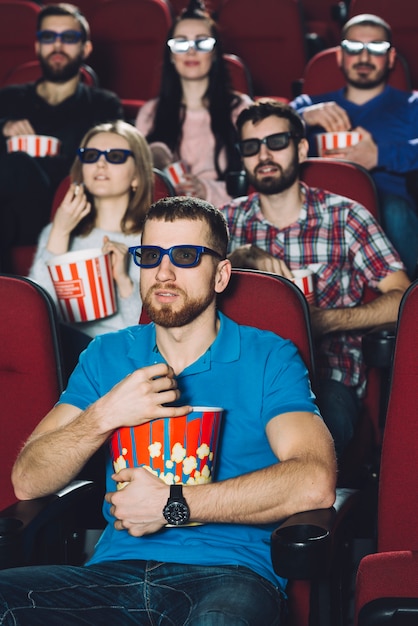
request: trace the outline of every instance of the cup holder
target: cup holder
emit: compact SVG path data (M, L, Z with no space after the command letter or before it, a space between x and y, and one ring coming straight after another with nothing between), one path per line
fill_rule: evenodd
M16 566L21 564L21 535L19 531L23 524L21 520L13 518L0 518L0 569L3 569Z
M330 534L328 530L320 526L311 524L297 524L299 525L286 526L276 529L272 535L272 558L274 569L279 575L287 578L310 579L317 577L325 573L328 560L328 552L330 545Z

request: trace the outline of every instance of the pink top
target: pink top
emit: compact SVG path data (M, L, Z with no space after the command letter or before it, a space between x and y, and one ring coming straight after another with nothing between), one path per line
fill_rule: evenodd
M181 144L179 158L187 164L192 174L199 178L206 188L206 200L218 207L230 201L231 197L227 194L225 182L217 180L217 173L215 167L215 139L211 131L210 116L208 109L192 110L187 109L183 126L183 136ZM139 111L136 120L136 127L146 136L152 129L155 111L158 99L155 98L145 103ZM233 110L231 115L233 123L235 123L239 113L253 103L252 99L247 95L240 93L241 101ZM219 162L222 169L226 167L226 156L223 150L219 157Z

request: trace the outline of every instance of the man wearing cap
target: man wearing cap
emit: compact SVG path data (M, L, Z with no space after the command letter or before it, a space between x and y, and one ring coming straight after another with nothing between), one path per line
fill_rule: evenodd
M359 143L343 150L338 149L338 158L343 158L358 164L369 170L376 184L380 202L382 226L404 262L410 277L414 277L418 256L418 213L416 191L412 190L413 180L417 176L418 162L418 95L393 88L387 84L389 74L395 63L396 52L391 42L391 27L376 15L362 14L349 19L342 31L342 41L337 52L337 62L346 79L346 86L336 91L314 96L303 94L290 103L302 116L307 126L310 143L310 155L315 156L314 136L319 132L344 131L352 129L359 130L363 136Z

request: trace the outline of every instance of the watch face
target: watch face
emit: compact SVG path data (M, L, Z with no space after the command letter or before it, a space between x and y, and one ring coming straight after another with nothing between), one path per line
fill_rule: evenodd
M164 507L163 514L168 523L174 525L181 525L186 523L189 519L190 514L189 509L186 503L180 502L171 502Z

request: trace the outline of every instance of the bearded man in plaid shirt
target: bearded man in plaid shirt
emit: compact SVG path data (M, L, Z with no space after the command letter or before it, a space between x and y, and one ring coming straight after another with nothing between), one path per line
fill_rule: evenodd
M410 283L400 258L380 226L365 207L349 199L321 189L308 187L299 180L299 164L307 158L308 149L303 120L291 107L282 103L264 101L251 106L239 115L237 125L240 136L239 147L249 183L256 192L236 199L221 208L230 229L230 259L234 267L259 269L292 278L292 269L311 269L314 273L316 304L310 306L312 327L316 342L318 404L325 421L334 438L337 454L339 458L352 436L359 416L366 383L362 359L361 338L364 331L379 324L396 321L401 297ZM362 303L366 286L380 294L373 302Z

